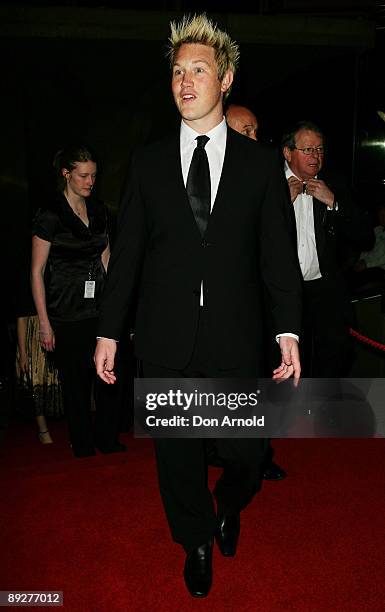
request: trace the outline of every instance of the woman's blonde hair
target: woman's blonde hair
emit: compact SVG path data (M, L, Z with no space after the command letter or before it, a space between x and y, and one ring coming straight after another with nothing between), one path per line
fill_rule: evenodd
M239 61L240 52L237 43L231 39L227 33L219 29L218 26L203 13L198 15L190 16L184 16L182 20L178 23L174 21L170 22L171 33L169 40L168 56L170 60L171 67L173 67L175 61L175 57L181 45L190 43L203 44L213 48L218 69L218 78L221 82L227 71L230 70L235 74Z

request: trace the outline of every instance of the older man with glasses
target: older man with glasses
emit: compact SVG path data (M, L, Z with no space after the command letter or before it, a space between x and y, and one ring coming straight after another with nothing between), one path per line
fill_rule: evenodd
M323 171L325 152L324 137L320 128L311 121L301 121L285 132L282 141L286 177L294 210L297 233L298 257L304 283L305 345L305 357L303 361L305 376L322 377L338 377L347 373L349 364L349 340L348 327L350 316L350 303L339 258L341 248L347 239L357 248L372 244L373 233L368 216L354 204L340 178L330 179Z

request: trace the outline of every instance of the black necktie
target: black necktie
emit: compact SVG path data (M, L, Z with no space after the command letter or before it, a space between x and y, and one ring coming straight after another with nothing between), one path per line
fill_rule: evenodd
M190 166L186 184L186 188L191 207L197 224L201 234L203 236L206 230L209 220L211 205L211 190L209 165L205 146L210 139L205 135L196 137L197 145L194 151Z

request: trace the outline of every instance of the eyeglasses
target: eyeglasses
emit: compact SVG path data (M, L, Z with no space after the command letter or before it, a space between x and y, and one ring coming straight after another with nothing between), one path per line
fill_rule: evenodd
M307 147L301 148L294 146L294 148L302 152L303 152L304 155L311 155L315 153L322 155L324 154L324 146L312 147Z

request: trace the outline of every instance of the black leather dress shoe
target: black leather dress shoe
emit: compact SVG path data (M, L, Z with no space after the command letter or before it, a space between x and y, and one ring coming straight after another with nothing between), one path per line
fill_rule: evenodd
M108 446L102 445L97 445L98 450L102 453L104 454L108 454L118 452L123 452L127 450L127 447L123 443L117 442L113 444Z
M184 569L184 578L187 589L193 597L206 597L210 590L212 583L212 539L210 541L194 549L187 554Z
M287 474L283 468L273 462L272 462L264 466L263 471L263 479L268 480L276 481L281 480L287 477Z
M217 521L218 524L215 536L217 544L223 556L235 557L240 530L240 517L239 513L233 514L225 514L218 512Z

